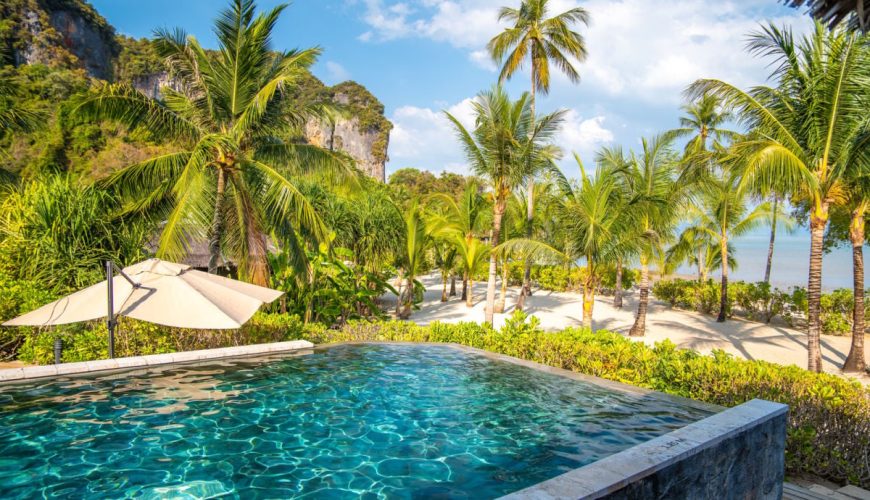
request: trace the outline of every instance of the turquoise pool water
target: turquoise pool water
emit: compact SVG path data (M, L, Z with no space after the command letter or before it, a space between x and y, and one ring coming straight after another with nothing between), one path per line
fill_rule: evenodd
M282 498L307 495L317 498L449 498L490 498L509 493L648 440L709 415L712 411L653 395L632 394L552 375L444 345L340 345L298 357L239 359L153 371L60 380L33 385L0 386L0 498L97 497L165 498L223 496L230 498Z

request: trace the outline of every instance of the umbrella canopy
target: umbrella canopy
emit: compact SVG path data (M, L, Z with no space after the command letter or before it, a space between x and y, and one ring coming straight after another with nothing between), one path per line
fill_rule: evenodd
M113 276L112 281L114 314L172 327L200 329L233 329L241 327L264 303L269 303L281 296L282 292L199 271L186 266L155 259L150 259L125 268L123 272L137 285L131 284L124 276ZM6 322L5 326L39 326L58 325L106 318L108 314L107 302L108 292L106 280Z

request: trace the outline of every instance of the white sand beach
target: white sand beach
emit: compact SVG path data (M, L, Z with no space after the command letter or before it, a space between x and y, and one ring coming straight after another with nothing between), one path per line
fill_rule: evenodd
M793 364L805 368L807 364L806 333L783 326L749 321L733 318L724 323L716 323L715 317L671 308L666 304L651 297L647 320L646 336L639 340L651 345L667 338L678 346L708 353L714 349L720 349L746 359L757 359L787 365ZM486 283L475 283L474 307L468 308L460 298L461 282L457 282L457 296L444 303L440 302L441 294L440 277L431 275L420 279L428 287L421 309L412 313L411 320L424 325L434 321L448 322L483 321ZM529 300L526 312L537 317L545 330L553 331L572 326L582 325L581 294L577 293L537 290ZM593 314L593 329L605 329L626 335L634 320L636 309L636 298L630 294L625 297L623 309L617 309L612 306L612 297L597 297ZM839 370L849 351L850 337L824 335L821 340L823 360L825 371L840 374ZM503 325L506 317L513 313L518 287L509 290L504 314L496 314L494 321L496 327ZM861 381L870 384L870 377L862 376Z

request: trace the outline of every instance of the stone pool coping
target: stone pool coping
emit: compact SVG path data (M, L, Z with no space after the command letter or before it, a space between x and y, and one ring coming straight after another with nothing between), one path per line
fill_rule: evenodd
M726 441L737 438L741 434L752 431L780 418L783 447L785 434L784 422L789 406L764 400L756 399L715 414L709 417L574 470L551 479L501 497L506 500L548 500L560 498L595 499L618 493L622 489L644 480L661 483L667 482L653 476L681 462L694 460L703 452L716 449ZM780 483L770 491L756 491L755 498L777 498L782 496L782 471L763 471L771 476ZM697 467L708 466L698 459ZM784 455L784 450L770 450Z
M285 353L315 347L311 342L302 340L284 342L239 346L130 357L81 362L65 363L57 365L42 365L0 370L0 382L7 382L40 379L48 377L72 375L83 375L104 372L140 368L144 368L181 363L186 363L226 358L257 355Z

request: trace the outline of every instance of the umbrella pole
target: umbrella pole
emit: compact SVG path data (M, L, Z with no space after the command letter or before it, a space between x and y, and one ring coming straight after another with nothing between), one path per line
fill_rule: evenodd
M115 323L113 301L113 278L114 264L110 261L106 261L106 270L108 295L107 299L108 309L107 319L108 339L108 354L110 359L114 358L114 335Z

